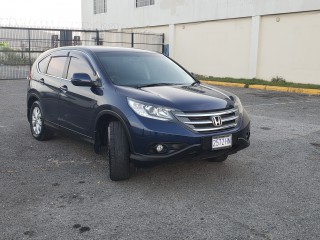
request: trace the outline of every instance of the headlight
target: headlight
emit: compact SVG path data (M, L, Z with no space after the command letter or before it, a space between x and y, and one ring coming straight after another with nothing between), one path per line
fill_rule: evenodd
M174 110L175 109L172 109L160 106L154 105L148 103L142 102L128 98L128 103L134 112L143 117L155 119L165 121L173 120L170 112Z
M236 96L235 105L234 105L236 109L237 107L239 114L241 114L243 113L243 107L239 98L237 97Z

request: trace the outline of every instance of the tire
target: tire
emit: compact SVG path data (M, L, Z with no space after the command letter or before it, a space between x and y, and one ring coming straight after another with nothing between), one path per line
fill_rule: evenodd
M33 136L36 140L42 141L47 140L53 137L54 133L53 131L49 129L44 125L44 120L43 122L44 116L43 111L41 105L39 101L35 101L32 105L30 109L29 116L30 122L30 126L31 132Z
M207 161L212 162L224 162L226 159L227 161L228 155L224 155L222 156L218 156L220 157L206 159Z
M113 121L109 123L107 136L108 136L107 146L109 161L109 166L110 178L112 181L116 181L129 179L130 171L130 150L127 136L124 128L122 124L118 121Z

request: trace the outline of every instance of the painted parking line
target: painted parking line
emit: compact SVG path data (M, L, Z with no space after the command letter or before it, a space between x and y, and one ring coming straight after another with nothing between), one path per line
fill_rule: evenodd
M0 129L1 128L14 127L14 125L9 125L3 126L5 125L0 125Z

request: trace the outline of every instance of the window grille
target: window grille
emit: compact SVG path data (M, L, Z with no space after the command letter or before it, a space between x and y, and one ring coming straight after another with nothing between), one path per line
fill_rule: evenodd
M136 7L139 8L137 7L142 7L146 6L153 5L155 4L155 0L136 0Z
M94 2L94 14L106 13L107 11L107 0L93 0Z

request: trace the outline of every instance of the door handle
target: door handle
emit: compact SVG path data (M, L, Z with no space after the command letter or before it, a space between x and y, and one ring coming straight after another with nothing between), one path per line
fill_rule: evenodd
M60 90L65 93L66 92L68 91L68 87L65 85L64 85L60 87Z
M42 78L38 81L42 84L44 84L44 78Z

